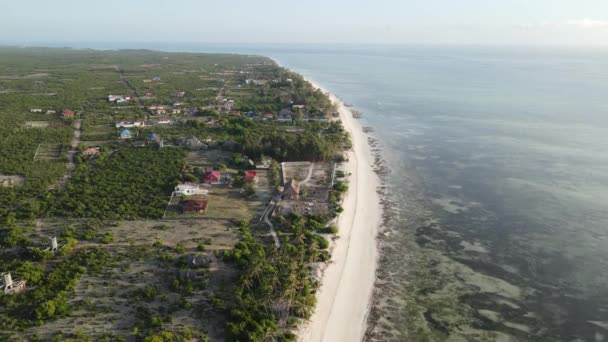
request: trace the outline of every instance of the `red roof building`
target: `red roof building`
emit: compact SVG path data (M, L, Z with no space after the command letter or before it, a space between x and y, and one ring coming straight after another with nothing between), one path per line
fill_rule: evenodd
M88 148L81 153L84 155L95 155L99 153L100 149L98 148Z
M73 118L75 115L74 111L73 111L69 109L64 109L63 112L63 117L66 118Z
M192 199L181 202L181 208L183 213L204 213L206 210L208 205L208 201L207 200L197 199Z
M219 171L213 170L208 172L203 176L202 182L210 184L219 183L221 180L221 174Z
M247 171L244 177L244 180L248 182L253 182L257 181L257 172L252 170L248 171Z

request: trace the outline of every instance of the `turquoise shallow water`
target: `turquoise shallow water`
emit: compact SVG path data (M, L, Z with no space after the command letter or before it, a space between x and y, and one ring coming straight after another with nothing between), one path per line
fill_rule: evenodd
M601 341L608 337L608 51L587 50L500 48L385 47L243 46L183 44L95 44L80 46L147 48L182 51L236 52L268 55L319 83L364 113L364 124L374 128L373 135L383 148L382 155L391 171L386 177L387 211L391 214L381 238L382 255L376 293L369 324L368 339L377 341L458 340Z

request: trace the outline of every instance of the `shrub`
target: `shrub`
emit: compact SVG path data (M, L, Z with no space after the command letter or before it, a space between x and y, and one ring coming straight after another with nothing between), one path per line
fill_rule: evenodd
M113 240L113 233L110 231L104 234L101 241L104 244L108 244L112 242Z

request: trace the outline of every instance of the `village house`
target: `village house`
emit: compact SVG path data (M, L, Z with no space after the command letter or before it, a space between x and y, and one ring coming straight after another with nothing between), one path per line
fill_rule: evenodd
M2 282L2 287L5 295L9 295L21 292L25 289L26 285L26 281L22 280L15 280L15 282L12 278L11 273L7 272L1 274L3 283Z
M190 149L191 150L195 150L206 149L209 147L205 144L204 144L199 140L195 137L190 137L186 138L182 138L175 140L178 145L186 147Z
M248 85L253 85L257 86L262 85L266 83L267 82L263 80L247 79L246 78L245 84Z
M278 122L289 122L293 121L293 113L290 109L286 108L282 110L281 111L278 116L277 119Z
M63 117L66 118L74 118L75 114L74 111L73 111L69 109L64 109L62 113Z
M82 153L83 155L88 156L96 155L100 152L100 148L98 147L90 147L92 148L85 149Z
M181 202L180 205L183 214L184 213L205 213L207 209L208 204L208 200L196 199L190 199Z
M193 183L182 183L184 184L179 184L175 187L174 192L174 196L184 196L203 195L207 195L209 191L205 189L201 189L199 184Z
M144 127L145 125L146 124L142 121L139 121L131 122L122 121L120 122L115 123L115 127L118 128L127 128L140 127Z
M42 112L42 109L34 108L36 109L31 109L30 112L34 113L38 113Z
M266 120L270 120L274 119L274 115L271 113L267 113L263 114L263 119Z
M211 184L221 184L221 175L220 171L214 170L210 170L212 171L208 171L202 178L203 183Z
M152 132L147 134L146 139L148 143L154 143L161 144L162 142L161 138L160 137L157 133L152 133Z
M119 138L122 139L130 139L131 137L131 132L129 130L125 129L119 133Z
M4 179L0 179L0 185L3 187L13 187L15 184L14 180L11 178L2 178Z
M173 107L177 107L182 105L185 104L181 101L176 101L172 103L172 105Z
M159 124L172 124L172 120L169 118L159 118L156 123Z
M328 118L322 113L315 115L314 116L309 113L305 113L303 117L303 120L306 121L313 121L324 122L328 122Z
M306 104L304 101L294 101L292 105L292 108L295 109L304 109Z
M172 114L181 114L182 110L181 112L181 109L174 108L173 110L172 108Z
M298 182L294 179L292 179L286 183L284 189L283 194L283 198L291 200L299 200L300 186Z
M46 112L47 116L49 114L56 114L56 111L54 110L47 110Z
M197 114L198 113L198 109L196 107L193 107L185 109L185 114L193 116Z
M130 96L118 95L108 95L108 101L114 103L123 103L128 101L132 99L131 98Z
M167 108L163 105L151 105L146 108L150 111L161 110Z
M185 91L178 91L176 94L177 97L184 97L185 95Z
M227 140L222 143L222 149L232 151L236 149L238 145L239 144L232 140Z
M250 171L246 171L244 178L245 181L248 182L253 182L253 183L257 182L257 172L253 170L248 170Z

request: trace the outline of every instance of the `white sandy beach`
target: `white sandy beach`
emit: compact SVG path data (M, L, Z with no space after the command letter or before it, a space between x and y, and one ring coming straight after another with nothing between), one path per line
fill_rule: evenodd
M372 169L373 158L369 144L360 123L352 117L351 110L333 95L329 96L339 107L340 116L346 130L350 133L354 149L348 153L347 171L351 173L349 180L349 189L344 199L343 205L344 211L338 219L339 236L332 252L331 262L325 270L320 288L316 310L311 319L300 331L300 341L352 342L361 340L366 330L366 322L374 284L377 259L376 237L381 218L381 208L377 191L379 179Z

